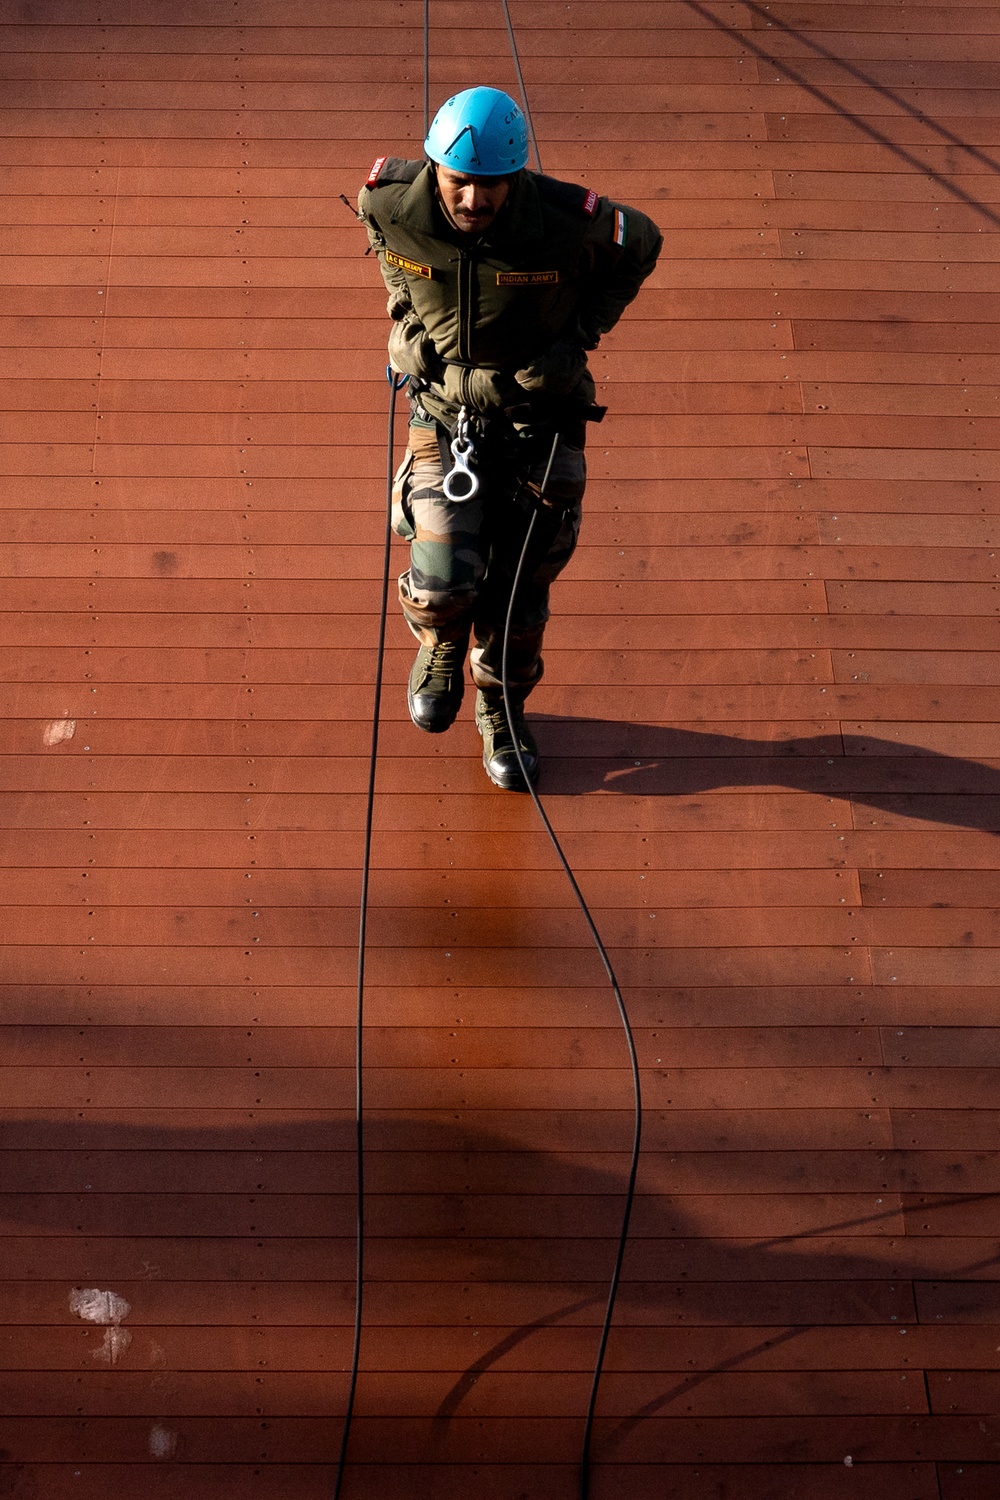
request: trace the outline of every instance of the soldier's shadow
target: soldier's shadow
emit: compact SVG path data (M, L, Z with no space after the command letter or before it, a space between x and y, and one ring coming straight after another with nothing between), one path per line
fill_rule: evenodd
M887 814L883 827L894 826L899 818L1000 833L1000 770L990 765L868 735L825 734L777 740L762 740L653 724L531 715L531 724L537 736L543 761L542 792L567 795L600 792L682 797L725 788L788 789L862 804Z

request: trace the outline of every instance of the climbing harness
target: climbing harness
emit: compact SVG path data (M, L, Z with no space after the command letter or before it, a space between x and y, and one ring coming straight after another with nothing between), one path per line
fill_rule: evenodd
M351 1369L332 1500L340 1500L359 1375L364 1293L364 1133L363 1050L365 953L373 816L390 567L394 431L396 396L407 380L387 367L389 387L385 537L361 884L355 1045L356 1211L355 1317ZM610 1280L582 1438L579 1486L580 1500L589 1500L592 1434L601 1377L622 1270L636 1188L643 1118L640 1073L633 1033L622 993L605 947L582 892L527 771L518 738L512 736L518 764L536 810L573 891L612 988L625 1038L630 1066L634 1105L633 1139L615 1261ZM502 644L501 679L505 711L510 723L513 706L508 675L508 651L515 603L541 514L551 508L545 496L561 438L557 423L543 478L536 491L522 484L519 497L531 499L532 511L512 585ZM444 492L449 501L468 501L479 491L479 478L473 469L475 446L468 411L462 408L450 447L455 466L445 475ZM508 0L501 0L523 103L523 119L540 172L542 167L524 84ZM424 0L424 128L429 132L429 0ZM584 420L601 420L603 408L592 408ZM519 137L517 149L528 153Z
M470 466L475 460L474 442L470 434L469 416L466 408L462 407L459 413L455 433L449 445L455 466L444 476L443 492L448 501L463 502L472 499L479 491L479 478Z

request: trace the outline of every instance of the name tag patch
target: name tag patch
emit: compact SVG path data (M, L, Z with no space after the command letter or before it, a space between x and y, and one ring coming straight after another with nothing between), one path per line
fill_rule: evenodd
M415 262L390 250L385 250L384 257L386 263L403 271L427 279L433 279L434 271L431 266Z
M556 269L547 271L521 271L497 272L497 286L514 286L553 285L559 283L559 273Z

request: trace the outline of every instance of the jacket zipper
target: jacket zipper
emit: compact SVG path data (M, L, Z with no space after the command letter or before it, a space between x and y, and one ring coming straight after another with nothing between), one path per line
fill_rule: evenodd
M473 264L471 257L466 250L460 249L458 286L459 340L459 358L466 363L471 363L472 286Z

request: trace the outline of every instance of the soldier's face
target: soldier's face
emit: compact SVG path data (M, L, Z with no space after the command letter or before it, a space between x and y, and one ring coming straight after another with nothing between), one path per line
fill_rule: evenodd
M469 176L438 165L436 171L438 196L447 216L461 232L479 234L490 226L509 194L510 184L507 178Z

